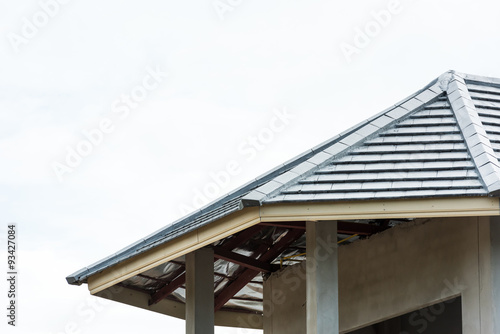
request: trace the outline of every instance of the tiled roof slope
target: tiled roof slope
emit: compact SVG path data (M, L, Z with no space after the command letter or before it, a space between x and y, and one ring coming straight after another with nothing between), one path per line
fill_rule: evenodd
M199 210L152 234L108 257L67 277L68 284L84 284L88 277L147 250L174 239L248 206L256 206L268 203L299 201L341 200L458 196L478 196L496 195L500 188L500 166L497 156L500 151L500 79L474 76L448 71L413 95L382 112L285 163Z
M432 84L418 94L384 112L365 126L369 131L354 133L349 141L345 140L336 143L337 149L327 149L308 160L309 165L298 176L290 175L289 182L272 187L265 185L255 190L243 198L260 203L336 200L356 200L363 199L443 197L448 196L493 196L498 194L500 187L500 166L498 159L500 148L500 80L462 74L451 71L442 75Z
M481 85L481 83L475 83L472 81L467 84L468 90L483 125L488 137L497 156L500 156L500 88L496 87Z
M322 168L315 169L313 173L281 191L279 195L272 198L269 202L288 200L344 200L394 198L404 198L457 195L487 195L469 152L446 96L442 95L435 101L429 104L420 111L410 114L407 118L380 132L372 139L366 140L356 148L350 150L340 157L335 159Z

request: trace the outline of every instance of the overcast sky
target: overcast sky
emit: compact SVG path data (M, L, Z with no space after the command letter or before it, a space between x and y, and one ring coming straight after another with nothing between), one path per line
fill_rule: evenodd
M90 296L86 286L68 286L64 277L122 248L181 217L186 212L204 204L405 98L449 69L479 75L500 77L500 7L497 1L378 1L297 1L194 0L190 1L70 0L0 1L0 166L1 268L6 268L6 232L9 222L18 224L19 270L18 326L12 330L3 314L0 332L53 334L70 333L130 333L151 330L167 333L184 333L184 321L115 303L106 303ZM1 305L6 305L6 280L0 280ZM243 333L235 329L218 328L216 333Z

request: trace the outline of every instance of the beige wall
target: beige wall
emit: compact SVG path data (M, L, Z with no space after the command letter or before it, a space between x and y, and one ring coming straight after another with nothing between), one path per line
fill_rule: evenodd
M492 333L490 252L489 217L437 219L408 223L401 225L369 238L339 248L339 277L340 331L345 332L416 310L448 299L458 295L462 295L463 334ZM305 333L305 264L300 264L272 275L264 284L264 303L265 307L264 328L266 334L297 333ZM421 316L415 316L415 322L430 321Z

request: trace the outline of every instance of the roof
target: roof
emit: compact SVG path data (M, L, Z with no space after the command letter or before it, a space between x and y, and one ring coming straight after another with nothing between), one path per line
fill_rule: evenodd
M68 284L86 284L88 277L162 244L166 243L247 207L268 205L277 203L355 200L423 198L435 197L496 196L500 190L500 165L497 158L500 153L500 79L481 77L448 71L419 91L384 111L276 168L199 210L148 236L114 254L67 277Z

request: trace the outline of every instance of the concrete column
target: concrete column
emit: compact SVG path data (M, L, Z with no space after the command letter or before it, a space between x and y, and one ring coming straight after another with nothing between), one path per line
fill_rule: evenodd
M339 334L338 273L337 223L338 222L331 221L326 222L306 222L306 245L307 249L306 266L306 278L307 334Z
M491 290L492 288L491 296L493 307L492 306L493 333L500 333L500 217L491 217L490 220L490 238L491 246L490 250L491 262Z
M206 248L202 248L190 253L186 255L186 334L214 334L214 254L212 249Z

